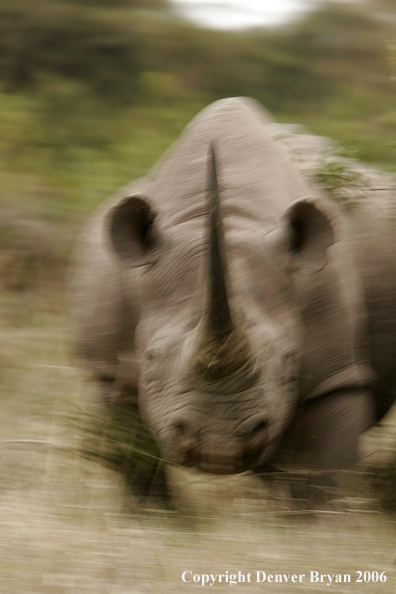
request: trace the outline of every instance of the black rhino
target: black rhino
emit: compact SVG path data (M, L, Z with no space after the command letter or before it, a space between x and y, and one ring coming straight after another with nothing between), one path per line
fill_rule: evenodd
M84 360L101 387L102 400L110 406L122 400L134 405L165 460L219 474L261 471L282 464L318 469L350 468L356 464L358 436L381 419L396 398L396 257L393 225L369 197L358 208L345 210L310 184L273 133L273 121L258 103L242 97L217 101L198 114L170 150L146 177L123 189L94 215L87 229L72 288L72 316L77 354ZM148 495L151 481L135 482L134 488L141 497Z

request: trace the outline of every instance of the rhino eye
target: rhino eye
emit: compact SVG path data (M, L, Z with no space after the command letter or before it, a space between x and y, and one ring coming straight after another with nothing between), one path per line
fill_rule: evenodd
M151 350L146 351L145 355L147 360L150 361L152 361L155 357L155 351L153 349L149 349Z
M157 340L150 344L150 345L145 352L145 357L148 361L152 361L153 360L160 355L161 345L160 347L161 341Z

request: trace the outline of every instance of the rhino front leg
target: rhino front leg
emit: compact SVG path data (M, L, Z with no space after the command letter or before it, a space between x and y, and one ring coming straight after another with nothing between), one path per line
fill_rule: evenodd
M130 458L125 461L121 470L125 477L126 481L126 498L130 492L140 505L148 505L152 504L156 507L168 509L172 509L172 500L169 492L165 463L155 456L149 458L143 454L143 459Z
M128 501L131 495L140 504L145 505L150 504L167 509L171 507L171 500L166 473L166 464L161 458L161 453L151 433L141 418L137 403L137 391L135 387L126 385L118 381L100 380L100 399L106 413L106 418L103 436L105 453L112 467L120 471L125 479L125 496Z
M276 458L271 465L265 468L265 471L283 468L291 471L291 488L293 496L307 501L310 507L316 507L326 501L337 486L332 471L352 469L356 467L358 460L358 441L361 434L375 424L375 409L372 395L368 392L349 391L331 394L306 404L300 409L295 420L285 435ZM307 471L304 479L302 471Z
M299 467L319 470L346 469L354 468L358 460L358 439L361 434L375 424L375 412L373 398L369 392L358 392L352 391L335 393L317 399L303 406L299 412L295 421L285 436L281 449L281 455L286 463Z

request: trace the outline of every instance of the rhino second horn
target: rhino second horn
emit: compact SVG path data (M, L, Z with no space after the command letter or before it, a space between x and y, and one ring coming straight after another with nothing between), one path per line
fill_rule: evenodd
M205 298L204 313L196 329L194 353L194 366L199 379L211 385L215 391L226 391L244 389L256 381L258 373L247 336L231 311L229 303L227 286L228 272L224 236L224 231L220 203L216 169L216 161L213 143L210 143L208 169L209 248L205 271Z

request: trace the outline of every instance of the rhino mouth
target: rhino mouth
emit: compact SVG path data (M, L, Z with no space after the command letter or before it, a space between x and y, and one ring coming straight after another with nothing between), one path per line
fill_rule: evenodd
M194 467L204 472L215 474L237 474L254 469L261 465L264 459L268 459L272 449L273 437L266 417L261 413L257 413L237 424L237 427L222 426L220 433L218 426L216 431L210 426L205 430L193 425L178 413L172 420L172 431L168 437L167 445L173 446L169 449L169 455L178 463L186 467Z
M239 458L231 458L219 456L202 457L193 464L196 468L206 473L221 475L234 474L239 474L253 469L259 465L263 456L263 450L262 452L252 455L245 455Z

